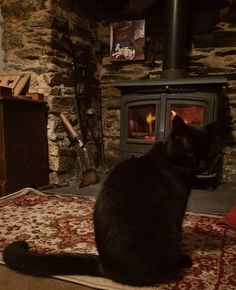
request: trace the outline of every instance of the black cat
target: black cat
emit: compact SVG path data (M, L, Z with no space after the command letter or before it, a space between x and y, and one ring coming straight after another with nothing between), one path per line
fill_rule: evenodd
M26 242L18 241L7 246L3 253L3 259L10 268L23 273L38 276L66 274L83 274L106 277L118 282L131 285L149 285L162 281L172 273L180 273L181 268L191 267L191 258L182 252L181 243L182 222L191 188L195 175L199 173L199 167L202 171L202 160L206 165L208 161L215 154L217 137L217 124L212 124L199 128L187 125L178 115L173 120L171 134L165 143L159 142L146 154L140 158L129 159L122 162L111 171L97 199L94 211L94 226L96 242L99 256L88 254L71 254L65 253L45 255L30 251Z

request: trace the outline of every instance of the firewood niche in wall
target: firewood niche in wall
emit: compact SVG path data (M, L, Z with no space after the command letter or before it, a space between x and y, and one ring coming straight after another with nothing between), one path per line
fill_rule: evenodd
M99 130L98 126L99 122L99 95L100 97L97 81L94 76L94 72L96 71L96 65L93 59L90 46L82 46L74 42L71 49L71 54L73 61L73 72L75 91L75 106L76 110L83 141L88 149L90 154L96 165L100 164L101 158L101 142L99 136Z

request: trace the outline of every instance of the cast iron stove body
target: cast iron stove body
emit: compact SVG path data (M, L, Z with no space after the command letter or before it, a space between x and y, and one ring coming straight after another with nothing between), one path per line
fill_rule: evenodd
M200 78L187 78L171 80L143 81L138 81L115 83L121 90L121 159L133 157L138 157L148 151L155 142L161 141L165 141L171 129L171 121L176 114L180 115L187 124L198 126L216 121L218 117L222 87L227 85L227 79L223 77L210 77Z
M165 0L166 8L166 16L163 61L163 69L159 80L140 80L114 83L113 85L121 90L121 149L120 154L122 159L133 157L139 157L149 150L154 143L160 141L165 141L171 129L171 121L176 114L180 115L186 123L193 125L198 126L213 122L217 120L221 104L222 88L228 85L227 79L222 76L190 77L186 77L185 68L186 33L188 9L188 1L184 0ZM212 174L207 177L212 177Z

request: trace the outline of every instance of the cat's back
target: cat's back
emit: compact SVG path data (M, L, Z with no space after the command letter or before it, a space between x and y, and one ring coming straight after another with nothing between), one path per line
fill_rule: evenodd
M103 194L106 194L110 197L119 195L119 197L123 195L127 197L135 195L137 199L138 195L148 194L152 192L163 191L165 184L169 179L171 175L171 167L169 163L168 159L163 151L163 144L156 144L153 149L143 156L139 158L131 158L123 161L119 164L113 168L106 180L103 187Z

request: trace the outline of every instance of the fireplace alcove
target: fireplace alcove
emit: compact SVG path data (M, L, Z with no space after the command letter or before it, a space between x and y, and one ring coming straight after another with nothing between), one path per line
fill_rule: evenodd
M171 120L175 114L179 114L183 118L186 123L196 126L203 125L215 121L219 116L219 112L221 100L222 88L227 85L227 79L224 77L197 77L195 78L181 78L173 80L164 80L166 79L139 81L121 82L112 84L121 90L121 125L120 154L121 160L133 157L139 157L149 150L154 143L160 141L165 141L169 133L171 125Z

